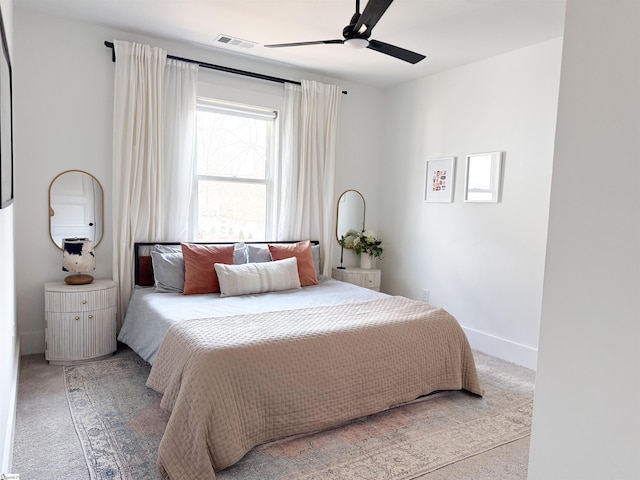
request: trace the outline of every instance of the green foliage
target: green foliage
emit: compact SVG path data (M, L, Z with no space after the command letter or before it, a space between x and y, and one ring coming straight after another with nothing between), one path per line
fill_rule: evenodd
M384 250L382 246L382 240L376 237L376 235L371 230L359 231L352 229L350 229L345 236L342 237L341 242L344 248L355 250L358 255L364 253L379 259L383 258L383 254Z

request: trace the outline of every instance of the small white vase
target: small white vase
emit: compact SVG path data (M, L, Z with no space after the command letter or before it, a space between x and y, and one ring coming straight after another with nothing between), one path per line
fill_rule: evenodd
M360 255L360 268L363 269L372 269L373 257L368 254L364 253Z

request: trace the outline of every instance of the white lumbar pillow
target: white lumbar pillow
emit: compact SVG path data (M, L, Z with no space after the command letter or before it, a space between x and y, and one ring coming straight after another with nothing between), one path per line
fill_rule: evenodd
M270 292L301 288L298 272L296 257L291 258L264 263L251 263L235 265L216 263L214 266L219 280L221 297Z

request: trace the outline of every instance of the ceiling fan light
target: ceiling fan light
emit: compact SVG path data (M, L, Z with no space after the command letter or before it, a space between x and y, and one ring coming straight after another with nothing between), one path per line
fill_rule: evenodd
M358 49L366 48L369 44L369 41L367 39L359 38L351 38L345 40L343 43L351 48Z

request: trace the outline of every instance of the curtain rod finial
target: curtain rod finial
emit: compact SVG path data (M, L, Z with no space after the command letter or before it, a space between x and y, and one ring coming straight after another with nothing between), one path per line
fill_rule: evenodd
M105 41L104 42L105 47L110 48L111 48L112 52L112 62L116 63L115 47L113 42Z

